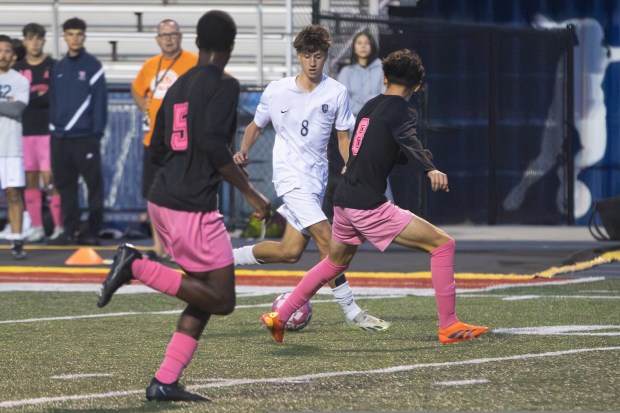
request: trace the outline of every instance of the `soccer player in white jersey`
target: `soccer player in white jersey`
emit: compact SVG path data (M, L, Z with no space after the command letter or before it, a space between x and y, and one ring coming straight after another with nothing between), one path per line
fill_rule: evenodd
M454 278L454 264L455 242L447 233L409 211L392 204L385 195L389 173L397 162L405 158L420 161L430 181L432 190L449 192L447 175L437 169L432 161L432 155L423 146L418 138L418 112L408 102L420 86L426 71L418 54L408 48L390 53L383 61L382 65L386 83L386 92L370 100L360 109L342 183L338 185L334 198L334 215L332 236L328 256L308 272L278 310L264 314L260 319L277 342L283 342L286 323L294 312L303 305L330 279L336 277L346 270L360 245L366 240L383 252L392 242L413 249L420 249L429 252L431 275L439 319L438 340L445 344L471 340L488 332L488 327L466 324L460 321L456 314L456 286Z
M275 263L296 263L312 238L316 242L322 259L328 254L331 227L321 207L328 176L327 146L333 126L337 132L339 149L345 163L348 157L349 131L354 125L354 118L349 108L348 92L343 85L322 73L332 41L326 29L318 25L308 25L295 37L294 44L301 67L301 74L270 83L263 93L253 121L247 126L239 151L233 157L236 163L244 165L250 162L249 152L264 127L271 121L276 133L273 151L273 180L277 195L284 201L278 212L288 221L281 242L267 241L234 250L235 265L245 265ZM389 328L390 323L370 315L361 309L355 302L351 288L343 274L328 283L345 315L347 323L367 331L381 331Z
M14 54L11 39L7 36L0 34L0 185L4 189L8 206L8 219L12 233L11 238L12 242L11 251L14 258L18 260L25 258L25 253L23 249L22 224L24 207L23 196L23 188L25 184L25 174L22 143L22 127L21 116L29 101L29 92L30 84L26 78L11 68Z

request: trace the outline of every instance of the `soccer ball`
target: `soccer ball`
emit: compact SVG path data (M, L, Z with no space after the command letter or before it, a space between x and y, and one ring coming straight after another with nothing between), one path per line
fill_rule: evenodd
M288 331L298 331L306 327L310 323L312 316L312 304L308 301L292 315L285 325L285 329ZM271 308L271 311L277 311L288 297L292 293L284 293L278 296L274 301Z

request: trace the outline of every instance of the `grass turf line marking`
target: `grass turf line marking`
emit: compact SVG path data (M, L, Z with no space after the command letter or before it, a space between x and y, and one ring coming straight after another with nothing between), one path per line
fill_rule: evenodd
M588 353L610 351L620 351L620 346L610 347L586 348L552 352L516 355L503 357L474 359L449 362L423 363L410 365L393 366L388 368L369 370L339 371L310 374L298 376L254 379L233 379L205 384L199 384L186 386L191 390L210 388L217 388L269 383L297 383L312 380L327 378L349 376L383 374L391 374L427 368L460 366L467 365L474 365L508 361L514 361ZM97 399L144 394L144 389L137 390L119 391L96 394L60 396L52 397L44 397L0 402L0 408L10 408L28 405L35 405L54 402L61 402L77 400Z
M560 326L542 326L532 327L516 328L494 329L493 332L500 334L506 334L541 335L567 335L590 336L620 336L620 325L562 325ZM602 332L596 333L590 332L598 330L617 330L619 331Z
M180 309L176 310L170 310L147 312L134 312L132 311L126 312L78 315L74 316L66 316L48 317L24 319L10 320L0 320L0 324L14 324L40 322L59 321L69 321L73 320L112 317L134 316L147 315L179 315L184 309ZM237 305L234 310L252 308L271 308L272 302L268 303L266 303L247 305ZM376 299L401 298L404 296L390 295L392 296L372 296L358 297L358 299ZM335 298L328 300L312 300L312 303L327 303L336 302Z
M170 310L147 312L124 312L68 316L48 317L24 319L4 320L0 320L0 324L14 324L40 322L61 321L69 321L73 320L112 317L151 315L176 315L181 313L182 309ZM527 297L562 299L569 299L573 298L580 299L620 299L620 296L587 296L555 295L541 295L539 296L529 296ZM456 298L500 298L509 301L512 296L477 294L459 294ZM357 300L370 299L379 299L402 298L406 295L386 295L384 296L360 296L356 297ZM234 310L252 308L269 308L273 303L261 303L263 304L245 305L237 305ZM329 300L311 300L312 303L322 303L337 302L333 299Z
M74 380L85 378L102 377L110 377L113 375L110 373L89 373L87 374L80 374L64 375L60 375L50 376L51 379L55 379Z
M433 384L437 385L444 386L460 386L464 385L481 384L485 384L490 382L489 380L483 379L473 379L471 380L447 381L436 382Z
M546 298L563 299L616 299L620 299L620 296L609 296L587 295L524 295L522 296L505 296L501 299L504 301L512 301L534 299Z

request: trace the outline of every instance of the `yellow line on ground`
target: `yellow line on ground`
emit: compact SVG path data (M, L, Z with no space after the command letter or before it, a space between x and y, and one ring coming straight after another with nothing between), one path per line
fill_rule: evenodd
M591 260L561 267L553 267L537 273L529 274L472 273L455 273L455 279L472 280L476 279L487 280L520 280L536 278L551 278L557 275L572 272L579 271L615 261L620 261L620 250L605 253ZM44 272L50 273L89 274L106 274L109 270L108 268L92 267L72 267L0 266L0 274L14 274ZM428 270L419 272L346 272L347 278L412 279L428 279L432 277ZM236 274L240 276L257 277L302 277L307 271L291 270L259 270L237 269Z
M600 265L616 261L620 261L620 250L618 251L611 251L603 254L589 261L587 261L559 267L554 267L536 274L537 275L542 278L551 278L556 275L566 273L584 270Z

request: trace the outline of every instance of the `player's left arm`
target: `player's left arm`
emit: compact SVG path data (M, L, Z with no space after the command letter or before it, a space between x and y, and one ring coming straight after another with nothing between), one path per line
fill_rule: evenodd
M27 105L22 102L18 101L9 101L7 102L0 102L0 115L16 120L19 120L23 112Z
M416 110L410 106L401 106L393 111L395 117L393 121L389 123L392 125L392 133L396 140L400 146L402 152L410 159L416 159L422 164L427 176L431 182L431 187L433 191L449 191L447 175L437 169L432 160L432 155L430 151L424 148L418 137L418 115ZM399 123L398 119L402 119Z
M254 216L259 219L267 218L271 208L270 201L253 187L248 177L234 161L231 151L232 141L235 134L237 119L236 113L239 96L239 83L233 79L229 80L220 86L209 102L205 113L204 134L194 141L201 152L205 154L209 161L217 170L221 177L239 190L254 209Z
M105 75L100 62L98 68L98 69L89 81L91 86L91 102L93 109L93 135L97 137L102 137L104 133L107 122L107 89Z
M24 77L22 81L17 81L12 84L13 89L7 101L3 102L0 102L0 115L11 118L12 119L19 120L29 101L29 83Z

